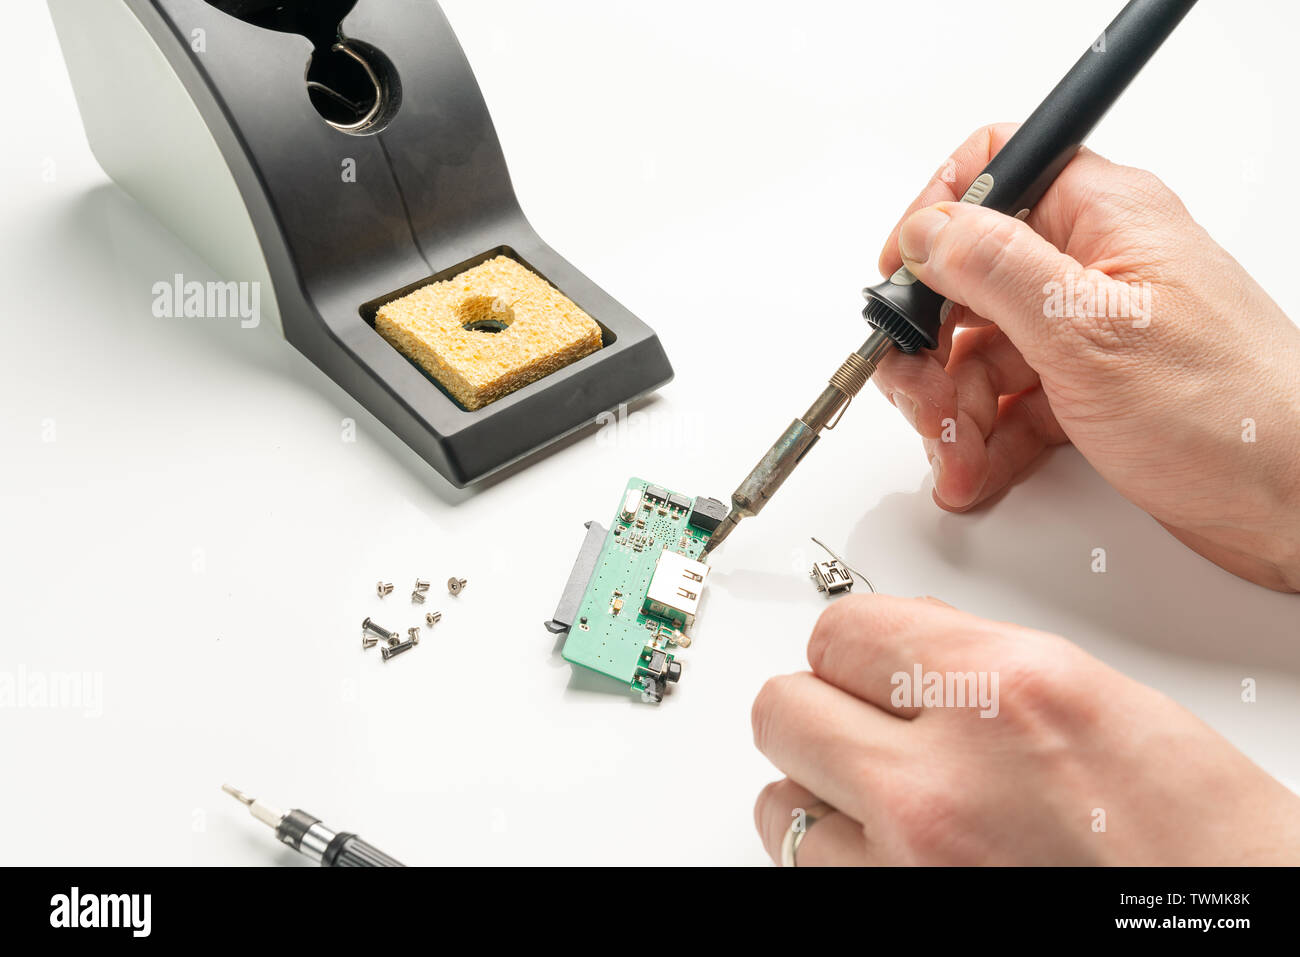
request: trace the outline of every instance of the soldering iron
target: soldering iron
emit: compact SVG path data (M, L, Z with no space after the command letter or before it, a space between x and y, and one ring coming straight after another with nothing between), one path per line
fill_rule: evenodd
M1131 0L966 190L961 200L1020 217L1027 215L1079 149L1091 131L1194 5L1196 0ZM731 534L743 518L758 515L826 429L832 429L851 400L873 376L883 358L895 349L907 354L937 347L945 312L945 299L923 284L904 266L886 281L863 291L867 301L863 315L873 331L860 348L848 357L831 378L828 386L803 416L794 420L732 495L730 513L713 534L704 554L712 551Z

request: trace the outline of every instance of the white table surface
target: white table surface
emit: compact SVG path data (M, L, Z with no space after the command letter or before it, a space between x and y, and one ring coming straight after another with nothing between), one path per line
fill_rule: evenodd
M864 333L859 288L875 279L877 249L905 205L968 132L987 121L1024 118L1118 8L1117 0L1057 4L1004 0L980 8L957 2L656 3L651 7L586 0L443 3L484 88L526 213L547 241L658 331L678 376L621 429L589 434L476 493L457 493L267 325L153 318L151 286L179 272L199 281L219 277L107 179L90 154L45 5L31 0L7 11L13 44L0 61L7 115L0 174L4 338L0 353L0 601L5 618L0 669L13 675L88 672L102 680L102 715L70 708L0 707L0 817L7 825L3 864L258 864L299 861L218 789L225 780L285 806L300 806L412 863L762 863L752 800L775 772L751 745L749 705L767 676L802 668L806 636L825 603L805 578L817 534L894 594L934 594L970 611L1062 633L1121 670L1174 696L1293 788L1300 782L1300 599L1255 588L1195 556L1107 486L1072 449L1051 453L995 507L957 518L934 507L921 443L874 389L864 394L767 511L720 550L683 680L657 709L594 677L572 675L540 623L551 613L589 518L608 522L629 474L722 499ZM1158 172L1292 316L1300 316L1290 210L1300 135L1294 120L1296 5L1278 1L1197 8L1090 141L1099 152ZM416 575L431 579L444 620L417 650L387 665L358 649L357 624L366 614L405 628L419 619L402 592ZM461 598L445 599L438 584L455 572L470 582ZM1092 548L1108 549L1109 573L1089 572ZM1241 703L1242 678L1258 680L1258 703ZM380 576L398 585L385 603L373 594ZM346 418L358 423L355 443L340 440Z

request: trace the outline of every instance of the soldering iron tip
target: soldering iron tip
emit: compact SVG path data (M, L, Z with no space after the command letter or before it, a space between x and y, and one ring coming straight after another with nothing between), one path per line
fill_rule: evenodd
M739 515L733 510L711 535L710 540L700 555L700 561L705 560L730 534L739 523L740 519Z
M222 784L222 790L236 799L245 805L251 806L254 800L253 798L245 794L239 790L227 784Z

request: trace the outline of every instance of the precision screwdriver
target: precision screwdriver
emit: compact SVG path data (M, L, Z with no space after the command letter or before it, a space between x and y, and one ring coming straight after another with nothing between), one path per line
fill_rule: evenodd
M275 830L276 837L283 843L324 867L403 867L401 863L351 833L333 831L312 815L298 809L283 812L228 785L223 785L221 789L248 807L252 816Z
M1196 0L1131 0L971 184L961 200L1024 218L1070 161L1096 125L1195 4ZM944 298L922 284L904 265L888 280L863 292L867 302L862 315L873 330L868 340L839 367L826 389L802 417L795 419L732 495L730 512L712 535L700 558L706 557L732 533L742 519L759 513L826 429L833 429L849 403L873 376L883 358L895 348L906 354L936 347L946 312Z

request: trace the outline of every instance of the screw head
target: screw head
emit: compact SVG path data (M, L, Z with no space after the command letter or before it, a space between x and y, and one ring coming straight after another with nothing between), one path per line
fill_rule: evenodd
M460 579L453 577L448 579L447 585L449 593L454 596L459 594L463 590L467 583L466 579Z

